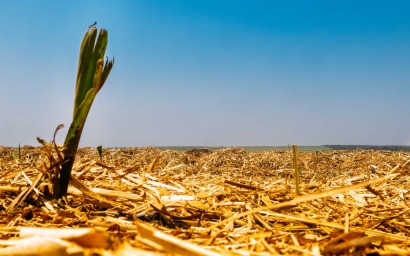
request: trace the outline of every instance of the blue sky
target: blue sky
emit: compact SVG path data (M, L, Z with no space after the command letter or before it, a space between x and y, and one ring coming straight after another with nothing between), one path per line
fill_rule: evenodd
M283 145L291 144L306 145L339 144L410 145L410 1L142 1L1 1L0 18L0 145L11 146L22 144L38 145L36 135L51 141L55 127L62 122L66 127L59 132L58 143L62 143L71 121L79 45L88 26L97 20L97 27L107 29L109 33L107 56L115 58L115 65L106 83L97 96L86 123L80 146L183 146L187 145L222 146Z

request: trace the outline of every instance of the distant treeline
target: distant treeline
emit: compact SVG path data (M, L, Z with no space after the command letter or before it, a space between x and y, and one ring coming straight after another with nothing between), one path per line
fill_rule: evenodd
M357 149L372 150L380 150L399 151L405 151L410 152L410 146L392 145L381 146L375 145L322 145L331 149L338 150L353 150Z

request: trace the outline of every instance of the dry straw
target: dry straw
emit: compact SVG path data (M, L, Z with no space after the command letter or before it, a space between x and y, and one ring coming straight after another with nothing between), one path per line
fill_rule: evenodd
M202 149L181 152L154 148L130 148L104 149L102 159L95 148L81 148L77 154L68 191L68 205L52 199L50 173L53 169L43 148L22 147L19 159L13 158L13 150L0 146L0 184L2 212L0 231L0 255L89 255L93 253L108 255L294 255L323 255L410 254L408 237L410 232L409 197L409 153L400 152L363 150L298 152L295 144L292 151L271 151L250 153L238 148L230 148L213 151ZM57 160L56 152L52 153Z

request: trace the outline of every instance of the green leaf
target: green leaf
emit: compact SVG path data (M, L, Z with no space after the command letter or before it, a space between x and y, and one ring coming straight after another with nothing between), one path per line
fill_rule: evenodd
M100 160L102 160L102 145L98 146L97 145L97 150L100 157Z
M105 54L108 42L108 33L106 29L101 29L97 38L97 28L92 27L87 30L85 34L83 41L81 45L79 63L77 74L77 78L75 98L73 113L73 117L74 116L89 90L93 87L93 83L94 77L99 59L103 59Z

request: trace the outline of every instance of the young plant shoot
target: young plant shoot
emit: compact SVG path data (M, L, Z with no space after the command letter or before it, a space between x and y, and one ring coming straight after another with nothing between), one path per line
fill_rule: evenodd
M58 178L58 182L54 183L53 193L55 198L60 198L67 195L67 191L71 173L80 139L86 119L92 104L98 92L104 84L114 64L114 60L108 60L104 61L105 53L108 42L108 32L104 29L100 29L97 37L97 28L91 25L85 34L81 45L79 59L76 84L74 104L73 115L73 119L64 142L64 146L62 151L64 160Z
M97 145L97 149L100 159L101 162L102 160L102 145L98 146Z

